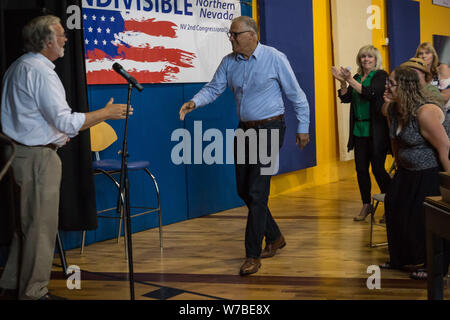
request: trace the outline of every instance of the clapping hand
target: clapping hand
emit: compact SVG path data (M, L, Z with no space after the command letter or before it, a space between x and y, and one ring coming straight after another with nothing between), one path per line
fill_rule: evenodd
M338 68L333 66L331 69L332 74L338 81L342 82L346 81L345 80L341 72Z
M345 81L349 80L351 77L351 73L349 69L347 68L345 68L341 67L340 69L340 73Z

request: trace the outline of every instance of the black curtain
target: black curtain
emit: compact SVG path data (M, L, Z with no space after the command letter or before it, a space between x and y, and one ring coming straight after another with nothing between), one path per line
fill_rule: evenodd
M47 14L52 14L61 18L61 22L66 31L68 40L65 46L65 56L55 61L56 70L65 88L68 102L74 112L89 112L85 72L83 39L83 29L68 29L66 23L68 17L67 8L73 4L81 8L81 0L0 0L0 74L2 78L9 64L23 54L21 32L22 28L29 20L38 15ZM90 141L89 130L81 132L65 146L57 151L62 161L62 177L60 199L59 224L60 230L69 231L97 229L97 223L94 182L92 172L92 155L90 149ZM8 215L6 202L11 200L7 191L6 180L3 180L0 192L0 215L4 216ZM0 221L0 241L5 242L5 224ZM82 27L82 18L80 18Z

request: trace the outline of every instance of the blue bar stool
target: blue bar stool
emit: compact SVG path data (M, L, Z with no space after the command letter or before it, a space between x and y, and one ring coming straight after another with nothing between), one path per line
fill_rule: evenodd
M91 142L91 150L95 152L96 158L93 164L94 175L103 174L111 180L118 192L120 188L118 180L114 176L120 175L121 165L121 160L109 159L100 160L98 152L104 150L117 140L117 136L113 128L104 121L90 128ZM159 188L155 178L148 168L150 165L149 161L128 161L128 168L129 172L143 170L151 180L157 197L157 207L136 206L130 205L131 209L138 209L138 212L131 215L131 219L149 213L158 213L160 249L163 250L162 227L161 205ZM119 242L120 238L124 214L123 209L118 215L117 210L117 206L97 211L97 217L104 218L120 219L117 241ZM84 253L86 231L82 231L81 254ZM123 196L122 194L119 201L123 201ZM123 231L126 235L127 230ZM125 248L127 247L125 242Z

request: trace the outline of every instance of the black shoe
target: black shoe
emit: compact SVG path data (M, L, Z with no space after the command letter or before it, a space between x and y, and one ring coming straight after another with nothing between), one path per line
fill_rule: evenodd
M50 293L47 293L47 294L38 299L39 300L69 300L63 297L57 296Z
M6 289L0 288L0 300L17 300L18 291L14 289Z

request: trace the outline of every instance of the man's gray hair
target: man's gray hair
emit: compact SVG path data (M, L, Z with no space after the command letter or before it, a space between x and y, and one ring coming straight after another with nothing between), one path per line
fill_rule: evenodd
M241 22L243 23L253 31L256 36L258 36L258 27L256 22L253 18L246 16L241 16L234 18L232 22Z
M52 15L46 15L44 16L40 16L35 18L26 24L22 30L22 34L24 42L24 48L26 52L40 52L45 48L46 42L52 38L55 32L49 26L56 25L61 22L60 18Z

